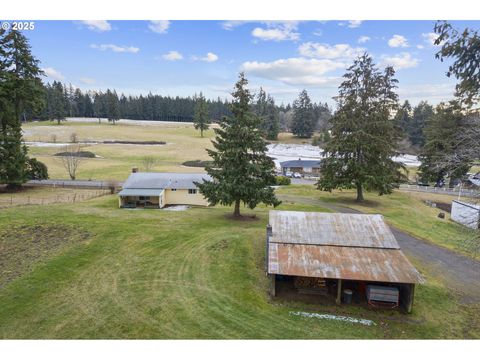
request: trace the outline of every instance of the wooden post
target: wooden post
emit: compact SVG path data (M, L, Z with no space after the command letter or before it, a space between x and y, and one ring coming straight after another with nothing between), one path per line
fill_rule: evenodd
M273 297L277 296L276 295L276 276L275 274L271 274L269 275L270 279L270 295Z
M338 279L337 284L337 293L336 304L339 305L341 304L341 294L342 280L340 279Z
M415 284L410 284L409 287L410 293L408 298L408 302L406 305L406 309L407 313L411 313L413 305L414 298L414 294Z

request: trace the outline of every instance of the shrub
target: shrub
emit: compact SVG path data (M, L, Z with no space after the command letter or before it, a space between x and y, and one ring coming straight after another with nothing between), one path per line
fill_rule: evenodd
M27 167L27 176L28 180L44 180L49 178L47 166L43 163L39 161L35 158L28 158L26 163Z
M276 176L276 185L290 185L291 183L291 179L285 176Z
M63 152L60 152L53 155L56 156L71 156L89 158L95 158L96 155L92 152L88 151L84 151L72 152L67 151Z
M190 160L182 163L182 165L192 167L200 167L204 168L212 165L212 161L204 160L206 161L198 160Z

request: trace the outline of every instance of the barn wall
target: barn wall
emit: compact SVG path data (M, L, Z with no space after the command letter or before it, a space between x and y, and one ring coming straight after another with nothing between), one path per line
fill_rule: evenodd
M465 226L474 229L478 229L480 221L480 206L478 206L458 201L453 201L452 203L451 218L452 220Z

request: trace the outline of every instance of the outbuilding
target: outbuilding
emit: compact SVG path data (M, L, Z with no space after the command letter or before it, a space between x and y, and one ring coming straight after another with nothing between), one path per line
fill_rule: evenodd
M320 160L305 160L299 159L297 160L293 160L281 162L280 164L283 176L288 172L294 173L296 172L305 175L318 176L320 172Z
M195 183L202 183L203 181L212 179L209 175L201 173L171 173L149 172L132 172L129 177L123 185L122 189L119 193L119 207L124 208L162 208L168 205L191 205L208 206L208 202L199 191Z
M269 224L267 228L267 252L266 271L270 281L270 292L273 297L284 291L295 293L323 296L339 304L352 301L380 307L401 307L409 313L412 309L415 285L425 281L402 252L393 234L381 215L283 211L272 210L269 214Z

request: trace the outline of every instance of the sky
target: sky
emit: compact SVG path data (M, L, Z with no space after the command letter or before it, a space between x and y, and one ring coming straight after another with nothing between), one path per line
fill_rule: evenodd
M434 45L433 21L212 21L199 20L185 21L118 21L90 20L86 21L35 21L34 30L24 30L24 34L29 38L33 54L40 60L48 81L58 80L85 90L104 90L112 87L119 93L135 95L152 93L167 96L191 96L202 91L207 98L228 98L240 71L244 71L249 82L249 86L255 93L261 86L275 98L277 104L292 102L305 88L314 102L326 102L332 106L343 74L359 53L368 52L379 67L393 65L399 82L397 91L401 101L408 99L413 105L424 99L433 104L452 99L456 79L446 77L449 61L442 62L434 57L440 47ZM480 28L480 21L452 21L456 28Z

